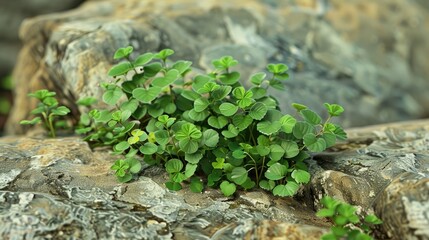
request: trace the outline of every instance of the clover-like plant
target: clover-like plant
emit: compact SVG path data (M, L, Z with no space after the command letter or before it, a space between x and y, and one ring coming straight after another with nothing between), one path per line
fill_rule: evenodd
M57 118L63 116L67 115L71 110L64 106L59 106L58 102L55 97L56 93L55 92L51 92L45 89L37 91L33 93L28 94L28 96L33 97L39 100L39 104L38 102L37 107L30 113L37 116L31 120L22 120L19 124L26 125L34 125L43 122L43 126L47 129L51 137L56 137L56 128L64 124L57 120Z
M92 143L113 146L114 153L125 155L126 159L141 155L146 163L164 166L171 179L165 185L172 190L181 190L184 181L188 182L192 191L200 192L206 187L219 187L226 196L233 195L237 189L251 189L258 186L279 196L291 196L296 193L300 185L309 181L310 177L304 160L310 156L308 152L320 152L335 144L336 140L347 138L341 126L331 123L331 119L341 114L344 110L341 106L334 104L325 104L329 116L324 122L320 116L303 105L294 104L299 120L291 115L281 113L276 99L266 93L268 88L284 89L284 82L288 77L288 67L283 64L269 64L266 72L260 72L253 75L249 79L253 86L249 89L244 88L240 81L240 73L231 68L239 63L229 55L213 61L214 70L210 73L188 77L187 73L191 71L191 61L179 61L173 62L168 59L175 52L169 48L156 53L146 53L132 58L133 47L128 47L117 50L113 58L123 61L109 69L108 75L113 77L113 81L101 84L105 91L102 98L104 102L112 106L111 110L100 110L94 109L89 112L80 131L86 135L85 139ZM115 170L122 169L117 162ZM128 177L119 179L123 181L132 179Z
M322 240L338 240L342 239L357 240L370 240L374 239L370 236L371 232L371 226L383 223L378 217L372 214L368 215L363 218L363 222L356 213L357 209L356 207L328 196L326 196L321 199L321 202L324 208L319 210L316 214L319 217L325 217L330 219L334 224L331 228L331 232L326 234L322 236Z

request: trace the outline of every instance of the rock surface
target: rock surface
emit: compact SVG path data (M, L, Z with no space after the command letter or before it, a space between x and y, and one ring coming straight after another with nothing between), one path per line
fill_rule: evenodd
M88 1L76 10L62 13L40 16L23 22L20 35L24 44L13 76L17 84L15 104L7 129L9 133L22 133L23 129L17 122L24 119L34 104L28 104L27 93L43 87L56 90L63 101L77 113L74 103L80 96L101 96L100 82L107 81L106 73L113 64L112 56L116 49L131 44L139 54L168 47L176 51L175 59L193 60L195 67L208 71L210 59L229 53L241 61L240 69L244 77L261 70L267 62L283 62L289 65L291 70L291 80L287 84L287 93L273 92L279 99L284 110L288 111L291 102L301 102L321 113L323 102L334 102L344 105L347 110L341 122L347 127L428 116L429 111L427 90L429 86L428 76L429 36L426 31L429 25L427 4L423 1L382 0L378 1L360 0L345 1L337 0L322 1L310 0L281 1L261 0L234 0L226 2L186 0L174 1L105 0L101 1Z
M328 152L316 155L308 161L312 175L312 182L303 188L295 198L277 198L263 191L238 192L234 198L226 198L217 189L208 189L202 194L192 193L186 188L178 192L168 192L163 183L169 178L161 168L145 166L137 181L125 184L117 183L110 166L117 157L110 155L108 149L90 149L87 143L75 137L52 139L32 137L0 137L0 238L20 239L25 237L35 239L191 239L317 239L328 230L330 223L315 217L315 211L320 207L319 203L321 196L326 194L361 207L361 212L375 212L385 222L377 232L378 239L428 239L429 211L428 200L429 186L429 120L415 122L407 122L348 130L349 140L334 147Z

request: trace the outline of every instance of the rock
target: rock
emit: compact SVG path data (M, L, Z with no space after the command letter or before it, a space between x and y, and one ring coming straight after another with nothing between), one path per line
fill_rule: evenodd
M326 1L290 1L282 2L253 0L244 2L235 0L229 2L184 0L168 3L152 0L146 1L130 0L125 1L107 0L103 1L88 1L75 10L62 13L46 15L26 20L21 27L21 38L24 44L13 75L17 88L15 92L15 105L7 126L7 133L18 134L24 131L19 121L26 118L35 103L28 100L27 93L40 88L47 88L57 91L62 101L72 109L75 116L80 114L75 102L80 97L93 96L101 98L100 82L109 81L105 74L114 63L112 56L117 48L132 44L137 54L172 47L176 52L172 60L183 59L194 61L194 68L209 72L212 58L225 54L233 55L243 63L236 68L242 72L242 81L246 82L252 73L263 70L265 63L284 62L290 66L291 81L286 82L288 92L272 92L278 98L283 110L290 112L290 102L301 102L322 113L322 102L338 103L344 105L346 112L341 121L346 126L356 126L428 116L428 106L429 98L426 92L429 84L425 79L428 74L429 38L423 29L428 29L427 9L420 1L357 1L345 2L336 0Z
M323 195L329 195L365 209L375 212L384 221L382 228L389 239L429 239L427 228L429 224L428 192L429 170L429 149L427 143L429 139L429 120L384 125L348 130L349 138L346 143L338 145L330 152L318 154L308 161L313 176L311 182L302 193L305 198L312 198L307 204L314 204L316 209L320 207L318 202Z
M259 237L272 228L279 229L287 226L287 231L279 232L279 236L292 232L297 235L308 236L318 236L327 231L328 223L314 217L314 211L291 199L278 199L263 191L240 193L237 200L225 198L217 189L209 189L204 193L193 193L187 188L178 192L171 192L163 186L169 177L162 168L144 166L143 175L133 182L125 184L118 183L110 168L117 156L113 156L105 149L96 149L92 151L86 143L75 137L50 139L23 137L2 137L0 141L1 152L0 157L0 204L2 208L0 215L0 236L4 238L20 238L29 237L33 239L60 238L99 239L173 239L208 239L216 235L219 240L240 236ZM254 227L255 231L240 227L240 223ZM241 229L238 236L232 229Z

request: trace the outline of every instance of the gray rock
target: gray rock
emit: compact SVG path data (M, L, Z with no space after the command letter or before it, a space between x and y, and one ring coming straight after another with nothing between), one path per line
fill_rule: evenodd
M423 29L427 29L426 18L427 8L421 7L421 3L413 1L353 1L346 3L337 0L325 1L288 1L280 3L254 0L245 2L246 8L242 8L244 2L237 0L226 2L207 1L203 4L197 1L183 0L172 3L152 0L148 1L129 0L125 1L106 0L102 1L89 1L74 11L41 16L27 20L22 24L20 36L24 44L13 76L17 86L14 108L7 126L7 132L15 134L24 132L18 121L26 118L35 102L28 102L27 93L43 87L57 91L63 102L73 109L73 115L79 115L75 100L87 96L101 97L100 82L109 81L105 74L113 64L112 55L117 48L132 44L137 54L172 47L176 52L172 60L183 59L193 61L194 67L211 71L210 60L224 54L233 55L243 63L236 68L242 73L242 81L246 82L252 73L264 70L265 63L284 62L290 66L291 81L285 83L288 90L286 94L281 92L272 93L278 98L283 110L290 112L290 102L301 102L321 112L323 102L338 103L344 105L346 112L340 121L346 126L357 126L427 116L429 98L427 94L428 82L424 80L429 73L426 66L429 49L429 40Z

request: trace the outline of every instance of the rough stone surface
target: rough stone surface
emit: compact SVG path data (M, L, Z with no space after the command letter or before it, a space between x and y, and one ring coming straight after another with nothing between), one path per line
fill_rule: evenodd
M126 184L118 184L110 167L116 158L103 148L91 150L86 142L74 137L52 139L38 138L35 132L32 137L0 137L0 237L15 239L27 238L40 239L220 239L318 239L328 230L330 223L315 216L315 211L320 208L320 198L325 194L358 206L360 213L374 212L385 222L376 232L377 239L428 239L429 211L429 120L352 129L348 130L349 140L335 146L328 152L316 155L308 161L312 175L311 183L303 187L295 198L278 198L260 190L238 192L234 198L226 198L217 189L206 189L203 194L193 193L186 187L178 192L171 192L163 186L169 177L161 168L145 166L138 179Z
M347 110L341 121L345 126L356 126L428 116L429 112L427 89L429 84L426 80L429 75L428 61L429 45L427 4L421 1L383 0L378 1L360 0L345 1L337 0L322 1L310 0L281 1L261 0L204 1L188 0L173 1L107 0L102 1L88 1L76 10L62 13L46 15L27 20L21 26L20 35L24 44L13 76L20 88L15 90L15 104L7 129L9 133L22 133L24 129L17 123L25 118L35 102L28 102L27 93L40 88L47 88L58 91L63 102L73 109L75 114L79 111L74 103L79 97L101 95L100 82L107 81L106 73L113 64L112 55L117 48L132 45L139 54L169 47L176 51L175 59L186 59L194 62L194 66L205 71L210 70L209 62L220 55L229 54L240 60L242 65L236 67L243 72L242 82L247 82L247 76L262 69L265 64L271 62L283 62L289 65L292 79L287 82L287 93L273 92L279 99L283 110L289 111L290 102L302 102L319 112L323 110L322 102L334 102L344 105Z

